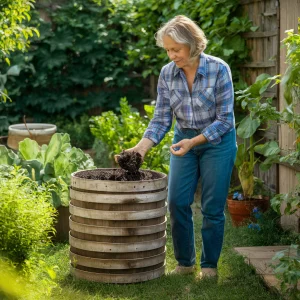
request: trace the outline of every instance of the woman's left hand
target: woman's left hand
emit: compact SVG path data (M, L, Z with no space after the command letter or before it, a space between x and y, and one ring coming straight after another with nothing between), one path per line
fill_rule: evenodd
M173 144L170 148L171 153L177 156L182 156L186 154L193 146L193 142L189 139L184 139L179 142L175 144Z

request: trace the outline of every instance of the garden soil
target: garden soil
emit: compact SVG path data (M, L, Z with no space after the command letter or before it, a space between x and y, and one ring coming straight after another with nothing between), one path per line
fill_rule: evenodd
M136 181L151 180L160 178L159 174L150 171L140 170L139 169L143 162L142 158L140 154L136 152L128 152L122 151L118 159L118 162L121 168L119 169L104 169L88 170L77 172L75 176L82 178L96 180L124 181Z

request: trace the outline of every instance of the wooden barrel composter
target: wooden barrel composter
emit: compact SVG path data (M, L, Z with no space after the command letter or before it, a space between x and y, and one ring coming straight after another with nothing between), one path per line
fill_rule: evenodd
M166 237L166 219L167 175L158 172L148 171L154 174L157 179L141 181L117 181L84 179L76 176L77 172L73 173L71 177L70 201L70 246L71 272L76 278L108 283L130 283L146 281L159 277L165 273ZM115 169L101 169L109 171Z

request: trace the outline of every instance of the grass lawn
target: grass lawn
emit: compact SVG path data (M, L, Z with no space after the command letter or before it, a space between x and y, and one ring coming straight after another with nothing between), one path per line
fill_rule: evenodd
M194 214L196 238L197 260L197 273L190 275L167 275L176 266L176 262L174 258L169 223L167 231L168 236L167 245L166 274L160 278L146 282L133 284L106 284L77 280L70 275L69 270L68 244L58 244L51 248L47 256L47 263L58 266L57 277L59 287L53 290L52 299L70 299L74 300L81 299L99 299L103 300L116 299L140 299L149 299L153 300L160 299L182 299L186 300L199 299L220 299L236 300L281 299L279 295L268 290L264 285L262 281L250 266L246 265L242 257L234 253L232 249L236 246L250 246L284 244L289 244L294 237L283 232L277 227L273 214L269 215L267 219L263 219L260 231L254 231L246 227L233 228L228 214L226 220L225 239L222 253L219 264L219 275L218 280L214 279L207 279L200 281L196 279L196 275L200 270L199 266L201 247L201 237L200 233L201 223L201 215L199 213ZM198 207L193 211L199 211Z

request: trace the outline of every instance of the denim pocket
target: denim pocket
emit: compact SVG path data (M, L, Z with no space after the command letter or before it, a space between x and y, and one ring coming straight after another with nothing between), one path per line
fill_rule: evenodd
M183 139L189 139L193 138L198 135L201 133L199 132L198 134L196 130L190 129L184 129L180 130L176 125L175 127L174 134L174 138L177 137L177 142Z

